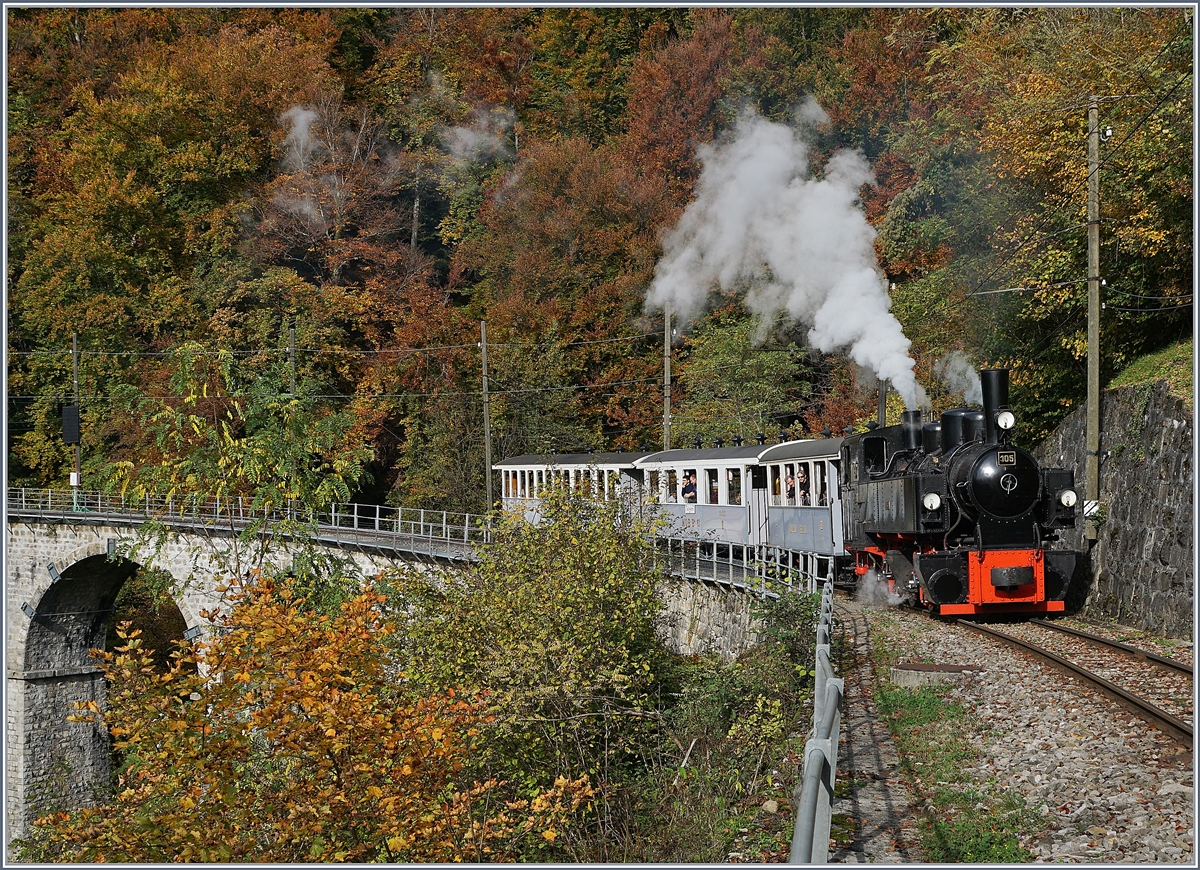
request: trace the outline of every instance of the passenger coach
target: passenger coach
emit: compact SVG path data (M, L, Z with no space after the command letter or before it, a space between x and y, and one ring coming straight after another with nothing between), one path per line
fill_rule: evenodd
M814 580L835 577L848 561L843 547L841 508L837 485L840 438L711 448L677 449L647 453L584 453L518 456L495 464L502 475L502 498L505 509L523 511L527 519L537 522L537 505L546 486L558 483L600 499L620 498L656 511L667 521L661 536L669 540L703 542L711 557L758 564L768 563Z

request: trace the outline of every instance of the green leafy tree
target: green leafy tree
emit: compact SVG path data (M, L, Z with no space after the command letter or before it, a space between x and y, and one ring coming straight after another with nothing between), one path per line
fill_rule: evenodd
M470 763L480 778L508 780L512 795L523 798L544 778L589 779L610 791L635 776L638 765L654 750L661 696L672 660L656 634L662 605L657 595L658 573L651 568L645 522L624 515L618 502L598 502L555 489L541 503L539 524L531 525L521 516L505 515L497 519L492 544L481 550L479 564L459 573L440 576L412 573L396 577L395 616L404 626L395 636L407 685L420 696L457 685L484 698L490 721L481 727L482 744Z
M719 437L727 442L739 434L748 441L760 432L773 437L775 432L794 423L809 391L807 350L781 322L773 331L736 305L701 320L686 341L687 352L679 367L682 397L672 407L672 441L680 445L690 444L695 437L707 442Z
M230 533L212 539L213 554L223 569L240 578L255 570L264 570L269 560L290 556L292 567L310 582L310 596L328 609L347 594L349 587L336 579L345 566L321 555L312 542L315 520L334 503L348 501L372 453L370 446L349 438L352 421L344 415L320 410L310 397L284 393L282 365L273 372L242 373L227 352L210 357L199 344L187 344L176 350L171 389L182 398L170 400L130 396L126 409L124 450L139 457L97 464L96 474L106 480L106 489L138 504L152 498L165 512L140 528L136 542L164 543L173 515L200 504L220 511L213 522Z

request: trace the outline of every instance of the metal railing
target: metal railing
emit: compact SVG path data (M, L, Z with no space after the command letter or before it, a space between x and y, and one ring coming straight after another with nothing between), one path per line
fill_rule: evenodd
M315 513L284 506L265 508L255 506L250 499L189 496L173 498L111 494L95 491L11 488L6 492L9 515L45 522L115 523L133 525L151 522L210 533L235 535L255 526L283 525L283 534L302 535L331 546L365 547L456 560L473 559L473 548L492 539L487 516L378 505L340 503ZM806 553L767 546L751 547L691 537L658 537L652 547L654 566L683 579L711 582L772 597L802 589L812 592L829 579L816 573L819 562Z
M485 517L462 513L375 505L333 504L328 511L309 512L285 506L263 509L242 498L177 498L119 496L96 492L21 489L11 488L7 491L8 514L42 521L113 522L128 524L151 522L211 532L236 534L258 524L296 523L295 532L325 543L378 548L455 559L469 558L474 545L490 540L490 531Z
M804 589L812 594L819 583L827 582L830 578L820 577L814 572L815 560L805 558L809 554L766 546L753 547L688 537L659 537L654 540L653 554L654 566L686 579L705 581L756 592L765 597L774 597Z
M835 676L830 660L831 634L833 614L833 584L827 581L823 591L816 634L813 736L805 742L803 776L796 789L797 815L790 851L790 864L822 864L828 862L833 793L835 786L841 723L840 707L844 691L844 680Z

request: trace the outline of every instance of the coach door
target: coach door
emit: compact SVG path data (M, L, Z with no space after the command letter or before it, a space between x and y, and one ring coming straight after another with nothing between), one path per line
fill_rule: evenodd
M745 502L747 507L748 543L754 547L768 545L768 504L767 467L754 465L746 467L746 476L747 490L745 494Z

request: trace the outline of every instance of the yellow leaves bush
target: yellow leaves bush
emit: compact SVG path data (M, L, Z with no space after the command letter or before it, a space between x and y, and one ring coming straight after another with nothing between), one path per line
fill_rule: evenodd
M485 807L496 781L464 787L458 782L482 717L476 703L450 693L403 699L393 690L394 669L384 645L363 628L378 625L378 595L371 589L348 601L340 613L326 620L303 607L296 590L263 577L251 586L230 583L236 605L218 622L210 643L194 643L176 660L167 683L147 665L151 652L132 643L100 658L112 686L106 713L95 704L82 704L73 718L106 724L124 761L118 773L123 787L107 805L39 819L18 850L25 860L83 862L261 861L453 861L517 857L527 839L547 830L560 830L590 792L586 782L560 782L532 802L490 817ZM325 675L317 680L295 680L296 673Z

